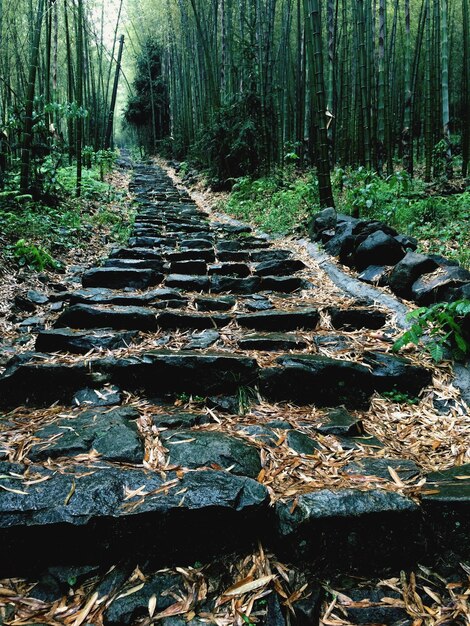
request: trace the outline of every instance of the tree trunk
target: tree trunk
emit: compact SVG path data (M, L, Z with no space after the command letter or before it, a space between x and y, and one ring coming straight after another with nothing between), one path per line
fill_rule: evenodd
M121 35L119 42L119 47L114 80L108 119L106 132L104 144L104 148L107 149L111 148L112 142L113 124L119 79L121 68L121 64L124 41L124 35Z

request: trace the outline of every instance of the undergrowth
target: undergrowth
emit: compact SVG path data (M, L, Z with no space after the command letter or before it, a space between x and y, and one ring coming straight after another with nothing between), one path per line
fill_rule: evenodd
M333 183L336 205L339 212L351 214L357 212L361 217L383 221L396 228L398 232L413 236L419 240L419 251L441 254L460 263L463 267L470 267L470 189L450 195L438 195L435 191L431 194L422 180L412 179L404 172L397 172L387 178L361 168L337 169L333 172ZM269 233L284 234L305 231L309 217L319 210L316 176L312 173L300 174L288 167L284 172L258 179L244 177L237 180L229 197L220 208L237 218L250 221Z

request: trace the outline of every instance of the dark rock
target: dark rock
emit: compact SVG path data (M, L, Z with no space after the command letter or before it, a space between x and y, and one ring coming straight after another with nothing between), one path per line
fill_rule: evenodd
M438 268L435 272L422 275L412 286L411 293L414 300L421 306L427 306L436 302L449 300L452 295L454 289L458 288L470 282L470 272L460 267L455 267L447 266Z
M82 277L82 283L83 287L102 287L114 289L130 288L139 289L144 289L158 284L163 280L163 275L153 270L145 269L98 268L94 268L84 273Z
M255 447L244 440L215 431L181 430L174 433L161 432L161 438L163 443L169 451L169 460L171 464L178 465L192 469L205 467L230 468L233 474L247 476L251 478L256 478L261 470L261 463L259 453Z
M347 620L351 624L379 624L385 626L394 626L402 620L408 618L408 613L405 607L399 607L384 603L382 599L386 597L394 597L401 599L395 592L375 587L369 589L359 588L361 589L347 590L346 593L353 602L353 606L345 606Z
M311 331L317 327L319 320L319 314L317 310L312 308L300 308L296 309L283 311L277 310L237 315L236 320L239 325L243 327L261 331L290 331L303 328Z
M371 435L365 434L361 436L350 437L352 436L343 437L345 436L336 436L336 440L344 450L362 450L364 447L373 449L374 450L380 450L384 448L384 444L377 438Z
M151 311L142 307L134 307L116 306L107 309L85 304L79 304L71 306L61 314L55 324L56 329L65 327L86 329L95 328L108 328L128 330L154 331L157 327L155 314Z
M380 230L378 230L369 235L355 250L354 259L354 263L360 271L373 264L378 265L394 265L404 257L405 253L399 242L393 237Z
M309 561L327 571L337 572L338 559L350 572L359 571L379 572L386 564L400 567L416 558L417 546L416 539L419 533L419 507L410 499L397 493L376 489L364 491L353 489L328 490L323 489L297 496L295 508L290 501L276 503L277 530L282 541L279 545L279 553ZM377 559L377 553L382 557Z
M45 328L45 317L41 315L29 317L21 321L18 325L22 332L38 332Z
M143 248L133 247L131 248L123 248L112 250L108 258L124 259L151 260L162 261L162 252L151 248Z
M250 256L251 261L258 263L267 262L280 261L290 259L292 255L292 252L288 250L272 249L274 250L255 250L251 251Z
M136 424L132 421L139 417L138 411L129 407L121 407L109 410L94 409L59 420L37 431L34 436L41 441L33 446L28 455L32 462L65 456L74 456L78 454L87 453L94 449L106 460L133 463L142 463L144 451L143 444L138 434Z
M69 296L70 304L103 304L129 306L138 306L153 305L160 302L179 300L183 303L188 302L178 291L173 289L163 288L151 290L143 293L130 291L119 292L111 289L99 288L78 289Z
M157 324L160 328L167 329L200 329L198 330L218 328L228 325L232 319L231 315L223 314L217 314L207 315L194 313L180 313L165 311L157 315Z
M218 224L218 228L229 234L235 235L239 234L250 233L252 232L252 228L245 224L228 223Z
M101 579L96 586L95 590L100 598L104 596L112 596L119 590L130 577L132 573L130 566L113 566Z
M395 236L396 239L405 250L413 252L417 250L418 244L418 240L413 237L401 234Z
M72 400L72 404L75 406L90 406L99 407L119 405L122 401L122 395L119 388L111 384L110 386L99 389L94 389L88 388L80 390L75 394Z
M199 297L194 300L194 305L195 303L197 309L204 312L207 311L226 311L234 307L236 303L236 299L231 297L227 296L225 297L216 298L206 297Z
M204 260L206 263L215 261L215 253L213 249L196 249L192 250L181 250L177 252L166 253L166 259L171 263L176 262L193 260L198 261Z
M90 332L75 330L68 328L53 329L40 331L37 337L35 347L38 352L57 352L61 351L79 354L85 354L92 350L111 350L126 347L134 341L138 335L138 331L126 331L118 332L111 330L97 330Z
M303 289L308 288L309 284L306 281L299 277L281 276L263 276L261 282L261 290L287 293L291 293Z
M293 430L289 430L287 433L287 443L289 447L299 454L308 455L314 454L316 450L320 449L319 444L313 439L307 435L299 431Z
M310 221L309 226L309 234L312 240L316 241L320 239L323 232L329 230L335 230L337 223L337 213L335 209L329 206L313 216Z
M201 349L207 349L220 339L220 335L217 331L213 330L205 330L198 335L192 334L190 342L183 348L188 350Z
M439 254L429 254L428 256L433 260L441 267L456 267L460 266L458 262L452 259L447 258Z
M350 408L359 408L367 406L373 389L372 378L367 368L362 365L349 361L337 360L317 355L290 355L277 358L277 362L283 367L262 369L260 373L260 392L269 399L281 401L283 400L296 402L302 404L314 403L319 406L337 406L343 404Z
M164 237L149 237L143 236L141 237L131 237L128 242L128 246L132 248L159 248L163 246L172 247L176 244L176 239L172 239Z
M28 594L28 597L34 598L46 602L52 602L59 600L70 592L71 588L80 586L88 579L99 571L97 566L85 566L81 567L71 566L56 566L50 568L45 572L41 573L39 581Z
M301 600L297 601L294 605L296 616L296 626L312 626L315 624L320 624L320 616L325 593L323 589L320 585L310 585L305 591Z
M36 304L29 299L26 294L17 294L14 298L14 304L17 310L33 313L36 309Z
M247 435L261 444L267 445L269 447L274 447L279 438L276 434L273 429L268 426L257 424L246 424L248 425L243 425L237 430L242 434Z
M320 348L326 348L330 352L334 352L343 353L349 351L352 347L351 340L347 337L339 335L321 335L313 338L314 344Z
M250 253L247 249L242 251L230 252L231 251L222 252L218 252L217 256L220 263L221 262L245 262L250 260Z
M409 251L405 256L395 267L392 271L389 278L389 285L394 292L401 297L409 299L412 295L412 286L419 277L432 271L437 268L436 262L428 256Z
M187 429L197 425L206 424L210 422L209 418L206 414L183 413L169 413L167 414L156 414L152 415L152 423L158 428L166 428L170 429L185 428Z
M370 476L375 476L392 481L392 478L388 468L392 468L402 480L408 480L417 476L420 474L420 469L413 461L404 459L383 458L373 457L366 457L349 463L344 467L344 472L347 474Z
M293 259L288 259L286 260L280 260L268 261L260 263L255 266L255 272L260 276L287 276L301 270L305 269L306 265L302 261Z
M211 277L211 290L213 293L230 292L237 294L250 294L259 291L261 285L259 277L238 278L215 275Z
M275 307L274 306L269 299L265 298L261 298L259 299L254 299L246 300L244 303L248 311L253 312L271 310Z
M328 413L327 419L321 426L315 427L315 430L324 435L331 435L349 437L360 436L364 431L362 423L362 420L354 417L342 407Z
M251 272L247 264L241 263L220 263L218 264L210 265L208 268L208 273L211 275L232 276L236 276L244 278L250 276Z
M205 239L183 239L180 243L182 249L189 249L196 250L207 249L211 250L213 246L212 242Z
M386 314L374 309L356 309L358 308L339 309L335 307L329 307L328 312L331 318L331 323L335 329L354 330L358 330L363 328L372 329L377 329L381 328L385 325L387 318Z
M176 261L172 262L170 266L170 270L171 274L196 275L207 275L207 263L203 260L187 260L185 261Z
M154 575L146 580L140 589L126 596L124 588L122 596L114 600L103 614L105 626L119 626L135 624L138 619L148 615L148 610L149 600L153 595L156 599L156 605L155 609L157 612L165 610L175 602L171 592L181 592L177 584L181 580L179 576L168 573L163 573Z
M326 242L324 246L326 251L333 256L339 256L342 250L348 248L349 252L353 250L354 239L353 232L353 225L359 221L357 220L353 220L355 221L338 223L335 234L330 240Z
M379 392L396 390L416 396L425 387L432 383L432 374L431 370L413 365L405 358L378 352L365 352L363 356L363 362L372 367L371 374L373 381L374 389Z
M109 258L104 263L104 267L109 268L132 269L147 269L162 273L164 266L163 260L158 259L137 259L115 258Z
M166 277L165 284L167 287L178 288L188 291L194 291L198 292L203 291L208 291L210 286L210 279L206 276L191 275L175 274L171 274Z
M241 349L252 350L277 351L300 350L305 349L308 344L300 337L293 334L270 333L268 334L253 334L244 336L239 340L238 344Z
M368 284L380 286L385 286L388 284L388 280L389 274L392 268L389 266L385 266L371 265L361 272L358 276L360 280Z
M240 400L238 396L212 396L207 399L207 404L209 407L218 411L225 412L235 415L239 414L240 408Z

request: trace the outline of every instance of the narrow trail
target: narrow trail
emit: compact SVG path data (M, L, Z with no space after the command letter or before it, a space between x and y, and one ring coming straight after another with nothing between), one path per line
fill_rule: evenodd
M469 557L470 494L468 465L430 473L431 467L447 467L449 460L435 443L445 430L454 455L461 455L469 439L457 406L452 425L431 408L443 396L433 390L432 370L388 353L395 328L389 314L379 307L347 298L325 275L314 274L300 248L284 249L246 226L210 218L158 166L138 164L132 185L138 210L132 238L126 247L114 250L101 266L85 271L80 289L56 294L56 301L65 304L50 311L50 328L38 331L35 352L18 354L0 377L0 501L1 577L38 576L52 566L82 567L86 574L122 562L154 568L225 559L230 553L266 546L280 559L316 576L381 575L417 565L445 564L448 569ZM101 577L98 597L115 598L104 613L104 624L134 623L155 592L157 612L169 608L163 581L145 582L133 598L142 602L132 609L116 594L130 575L118 569L114 581ZM381 394L421 395L422 421L416 424L416 409L410 404L399 416ZM418 438L428 424L431 442ZM435 457L421 463L428 445ZM42 584L40 600L51 601ZM265 585L274 579L267 569ZM318 596L310 609L318 611ZM190 613L191 603L178 613Z

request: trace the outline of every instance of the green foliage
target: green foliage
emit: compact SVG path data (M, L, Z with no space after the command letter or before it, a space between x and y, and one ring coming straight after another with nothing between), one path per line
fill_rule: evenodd
M406 403L411 405L415 405L419 403L419 399L414 397L410 397L407 393L401 392L397 390L393 390L389 391L384 391L381 395L386 398L394 402L399 403Z
M25 239L20 239L15 244L13 248L13 254L20 266L27 266L32 269L42 271L45 269L59 269L61 266L51 255L46 249L39 245L27 242Z
M273 176L254 180L248 177L240 178L235 184L228 200L222 208L234 217L254 222L266 231L281 234L286 234L298 229L299 225L306 222L308 216L318 208L318 186L316 178L312 175L305 178L298 178L280 173L279 177Z
M423 344L435 362L440 362L449 350L454 360L462 360L470 355L470 300L459 300L451 303L442 302L429 307L420 308L407 315L409 321L413 321L411 328L402 335L395 343L393 347L394 351L398 351L409 343L420 344L426 335L429 340Z

